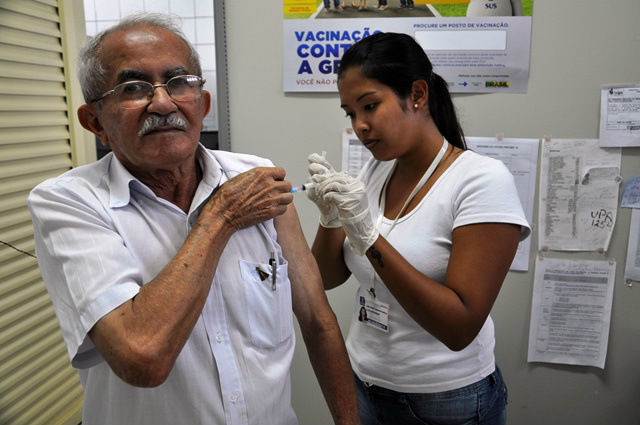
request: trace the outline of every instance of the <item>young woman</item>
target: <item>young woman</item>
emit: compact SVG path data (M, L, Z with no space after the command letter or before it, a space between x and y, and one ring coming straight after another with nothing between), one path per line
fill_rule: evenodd
M320 224L312 249L322 273L326 290L344 283L353 272L359 283L347 345L355 375L362 424L505 424L506 388L494 357L494 327L489 314L521 240L531 233L524 215L512 176L502 162L468 151L445 80L434 73L426 53L409 35L380 32L355 43L342 57L338 77L341 104L362 144L374 155L356 179L335 171L321 155L310 155L310 180L317 184L306 192L321 210ZM368 320L358 320L363 307Z

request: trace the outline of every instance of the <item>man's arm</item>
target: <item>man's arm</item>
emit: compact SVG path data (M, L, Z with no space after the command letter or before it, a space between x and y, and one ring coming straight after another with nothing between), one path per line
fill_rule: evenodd
M353 375L340 329L335 316L328 303L317 265L302 232L295 208L292 203L284 215L278 217L274 220L278 236L278 241L289 264L289 276L291 283L294 312L298 320L310 360L326 401L336 424L359 424L356 393Z
M280 168L256 168L227 181L204 207L198 220L178 253L153 280L144 285L136 296L101 318L89 332L90 337L115 374L131 385L146 387L158 386L166 379L198 319L207 297L219 260L226 245L235 230L259 223L284 213L292 199L290 183L283 181L286 172Z

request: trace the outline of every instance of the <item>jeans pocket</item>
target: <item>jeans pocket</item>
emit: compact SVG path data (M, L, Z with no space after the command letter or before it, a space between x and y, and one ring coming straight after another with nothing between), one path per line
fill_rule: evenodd
M407 395L407 400L412 413L418 419L426 424L452 425L469 424L476 424L478 420L478 414L479 402L477 392L455 393L437 393L433 395Z
M244 291L247 303L249 324L252 344L260 348L273 348L290 338L293 334L293 325L292 304L290 283L288 279L288 265L286 261L277 267L276 284L276 290L272 288L271 266L266 264L239 260L240 267L243 279Z
M494 379L493 384L486 387L479 394L479 415L481 420L480 424L500 425L506 422L507 387L498 368L490 378Z
M506 417L505 411L506 387L498 369L493 374L477 382L458 389L438 393L424 394L407 394L406 399L414 416L425 423L444 425L476 424L489 425L500 425L505 423Z

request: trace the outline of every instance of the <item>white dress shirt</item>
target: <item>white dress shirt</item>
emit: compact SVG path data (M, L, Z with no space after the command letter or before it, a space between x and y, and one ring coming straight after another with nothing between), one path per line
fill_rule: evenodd
M200 145L197 158L204 173L188 214L161 198L129 173L112 153L99 161L73 170L38 185L27 198L34 225L37 258L44 281L51 296L72 363L78 369L85 392L83 425L160 424L297 424L292 408L289 372L295 346L290 281L272 220L234 233L227 244L218 265L209 295L199 319L166 381L156 388L137 388L125 383L113 373L88 336L88 332L100 318L136 295L142 286L154 278L177 253L197 219L203 206L216 189L229 178L256 166L271 166L270 161L253 156L208 150ZM277 290L272 290L270 278L263 280L256 268L270 274L269 260L271 251L278 253Z

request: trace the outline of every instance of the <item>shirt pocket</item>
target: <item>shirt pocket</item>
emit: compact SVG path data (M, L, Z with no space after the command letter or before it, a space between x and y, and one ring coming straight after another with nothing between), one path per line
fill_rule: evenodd
M260 348L273 348L290 338L293 333L293 324L291 290L288 278L288 263L279 264L277 268L276 281L276 290L272 289L272 282L271 266L267 264L239 260L247 305L252 344Z

